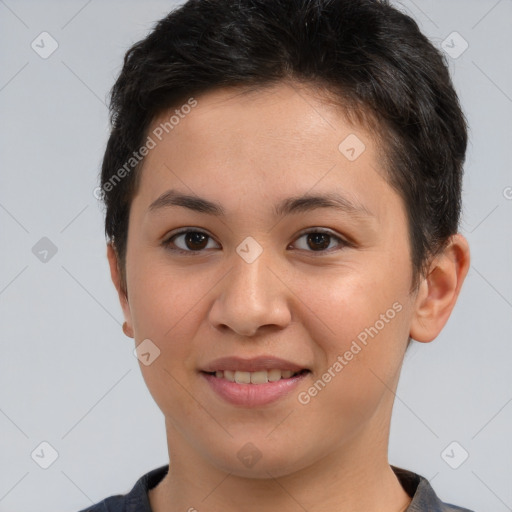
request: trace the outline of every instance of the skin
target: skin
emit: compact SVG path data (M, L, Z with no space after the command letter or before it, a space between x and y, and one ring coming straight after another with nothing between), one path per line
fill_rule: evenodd
M400 198L384 179L376 140L362 127L349 124L340 111L321 98L313 88L283 83L246 95L235 89L222 89L197 97L198 104L145 158L140 186L131 206L126 261L127 297L121 288L120 263L111 244L107 249L111 272L127 324L126 332L138 344L149 337L161 352L151 365L139 364L148 389L165 416L170 468L168 475L149 494L152 509L157 512L196 509L200 511L340 511L353 511L397 512L406 509L411 500L389 466L387 452L392 404L409 335L420 343L434 340L449 318L469 267L469 247L463 235L454 235L445 251L435 258L416 292L410 293L412 273L405 209ZM207 363L223 356L253 357L264 354L289 360L312 370L296 390L274 404L253 408L234 406L217 397L197 371ZM364 217L326 207L275 218L272 205L289 196L334 191L362 204L374 215ZM375 323L397 302L402 308L334 378L305 406L296 397L313 385L364 330ZM147 214L148 205L170 188L221 203L227 214L219 218L176 206ZM180 228L204 231L209 235L197 253L182 235L167 247L161 244ZM349 161L337 147L350 134L355 134L367 147L355 161ZM264 248L260 256L250 264L240 257L235 248L249 235ZM262 456L251 468L242 464L236 454L250 441ZM306 227L331 230L327 249L302 235ZM166 113L153 121L152 129L171 115ZM172 247L191 251L185 255L171 251ZM335 237L353 242L346 246Z

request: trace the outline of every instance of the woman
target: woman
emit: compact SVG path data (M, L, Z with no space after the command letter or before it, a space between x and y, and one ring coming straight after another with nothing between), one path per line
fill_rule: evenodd
M143 378L165 418L170 464L142 476L127 496L113 496L86 510L174 512L180 510L376 511L380 512L468 510L443 503L423 476L389 465L387 454L391 411L404 355L412 339L426 344L436 338L451 314L469 267L469 247L458 230L463 165L467 140L465 120L443 59L412 19L381 0L191 0L160 21L151 33L129 50L112 93L112 130L103 161L100 190L106 206L107 257L125 318L124 333L134 338Z

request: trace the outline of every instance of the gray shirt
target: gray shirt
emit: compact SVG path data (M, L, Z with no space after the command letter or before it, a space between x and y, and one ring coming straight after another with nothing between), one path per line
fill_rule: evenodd
M148 490L156 486L167 473L169 466L165 465L148 472L139 479L128 494L111 496L94 505L78 512L152 512L148 496ZM391 466L402 486L413 500L405 512L473 512L468 509L441 502L434 491L427 479L413 472L393 466Z

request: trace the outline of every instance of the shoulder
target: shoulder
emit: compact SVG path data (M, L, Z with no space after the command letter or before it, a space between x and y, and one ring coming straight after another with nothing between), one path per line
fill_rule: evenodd
M450 504L443 503L444 509L443 507L443 512L473 512L471 510L457 506Z
M119 494L108 497L99 502L77 512L151 512L148 495L148 491L159 483L167 473L169 466L165 465L152 470L140 477L130 491L125 494Z
M104 499L100 502L77 512L126 512L126 495L116 495Z
M427 479L420 475L404 469L393 466L391 466L405 491L411 496L412 500L406 512L474 512L468 509L448 503L442 502L437 495Z
M423 510L427 511L446 512L475 512L471 510L460 506L458 506L450 503L442 502L436 494L426 478L420 476L421 480L421 484L425 494L424 498L424 503L423 508L419 508L418 512Z

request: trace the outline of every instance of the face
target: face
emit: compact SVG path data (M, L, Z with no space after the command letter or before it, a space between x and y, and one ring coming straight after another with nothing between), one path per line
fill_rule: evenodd
M338 110L324 102L312 89L284 84L245 94L236 89L224 89L197 97L194 108L182 108L167 133L160 128L174 112L158 117L148 133L156 144L146 156L139 188L131 206L126 261L128 300L122 306L138 346L144 340L140 367L150 392L165 416L170 449L234 474L258 477L285 475L311 466L332 455L367 457L385 446L392 401L409 333L415 298L410 292L412 270L405 208L396 192L386 183L375 139L361 127L349 124Z

